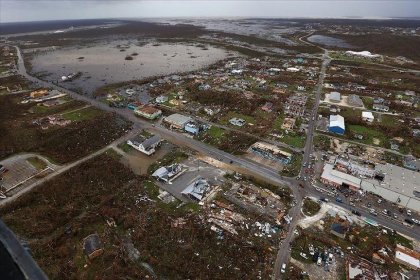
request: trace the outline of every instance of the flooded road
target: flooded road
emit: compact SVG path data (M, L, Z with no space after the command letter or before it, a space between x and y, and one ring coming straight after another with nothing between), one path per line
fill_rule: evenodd
M133 80L139 80L148 77L197 70L227 57L229 53L225 50L209 46L186 44L173 44L165 43L159 44L147 43L143 45L125 41L114 41L110 43L97 44L92 46L63 48L36 54L31 61L33 73L40 75L48 81L60 81L61 86L84 93L91 93L97 88L104 85ZM71 81L61 82L61 77L75 72L82 72L81 76Z

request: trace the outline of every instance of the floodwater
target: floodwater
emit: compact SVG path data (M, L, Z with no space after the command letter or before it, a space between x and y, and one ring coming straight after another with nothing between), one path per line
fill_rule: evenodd
M313 35L307 38L307 40L312 43L324 45L330 47L350 48L354 47L352 45L345 41L345 40L333 37L321 35Z
M149 77L191 71L200 69L228 57L229 52L223 49L195 44L150 43L142 44L124 41L114 41L90 46L63 48L36 54L31 62L33 73L38 74L48 81L58 81L64 87L84 93L91 93L97 88L104 85L133 80L140 80ZM61 82L61 77L75 72L82 72L81 76L71 81ZM130 56L133 60L125 60L126 56Z

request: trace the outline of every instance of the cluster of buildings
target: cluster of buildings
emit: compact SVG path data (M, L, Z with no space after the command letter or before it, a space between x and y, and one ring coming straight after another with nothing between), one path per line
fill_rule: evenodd
M33 124L38 125L44 130L48 129L51 126L59 126L63 127L66 126L71 123L71 120L67 120L62 117L63 116L57 115L51 115L53 116L49 116L45 117L32 121Z
M268 143L262 142L256 142L249 148L250 152L251 152L263 158L278 162L282 164L289 164L292 159L292 154L288 152L282 150L276 146Z
M176 113L171 115L164 118L163 120L163 124L167 125L170 129L173 129L187 132L193 135L197 135L201 132L206 130L210 127L208 125L199 123L192 118L181 114Z
M419 176L418 172L390 164L374 164L374 168L363 164L337 158L329 163L325 164L320 180L324 184L338 188L343 188L358 192L366 192L375 194L387 200L407 208L420 212L420 193Z
M305 113L307 99L307 95L305 94L296 93L288 98L284 106L284 111L285 115L297 118L298 117L303 117Z
M26 99L22 101L22 103L35 102L42 102L59 98L66 96L66 94L54 89L54 90L43 89L40 89L30 92L29 97Z

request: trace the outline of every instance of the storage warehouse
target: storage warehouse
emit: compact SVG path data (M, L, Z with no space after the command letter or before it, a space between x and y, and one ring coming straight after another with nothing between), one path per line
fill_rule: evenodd
M186 124L193 120L191 119L193 118L179 114L176 113L169 116L164 119L164 122L170 126L171 128L180 129L184 129Z
M329 131L334 133L343 135L345 132L345 127L344 118L340 115L330 115L329 127Z

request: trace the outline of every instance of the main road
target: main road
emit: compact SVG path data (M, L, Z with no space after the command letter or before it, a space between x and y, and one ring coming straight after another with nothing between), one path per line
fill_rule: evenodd
M285 177L279 175L277 170L256 163L230 154L198 141L167 129L159 125L153 125L145 120L136 117L131 110L112 108L99 101L64 88L56 84L41 80L27 73L23 58L19 47L14 47L17 49L18 59L17 68L19 74L42 87L54 88L68 94L72 98L86 102L102 110L115 113L133 122L134 129L148 129L166 139L179 145L187 147L200 153L240 168L246 171L248 174L263 178L276 184L288 186L291 190L296 201L296 205L290 210L289 215L293 218L291 223L288 228L288 233L285 240L280 244L274 270L274 279L281 279L280 269L281 263L287 263L290 256L289 252L290 244L293 238L293 233L299 218L303 198L305 195L318 196L323 195L310 186L308 182L305 183L305 188L299 188L297 179ZM316 91L315 105L312 111L312 117L309 122L308 133L304 151L303 162L308 162L313 149L313 137L317 111L321 94L323 82L325 77L326 69L330 61L327 50L324 50L322 65ZM420 230L401 227L401 224L397 224L380 217L373 217L376 221L413 238L420 239ZM367 213L362 209L358 209L362 214Z
M287 236L280 245L274 268L274 279L281 279L280 267L283 263L287 264L290 257L290 244L293 239L295 230L299 219L303 198L306 192L302 190L298 190L296 196L296 190L294 193L296 197L296 204L295 208L290 210L289 214L292 218L292 221L289 225ZM309 162L313 149L313 137L317 113L327 67L330 62L327 49L324 51L321 68L317 85L315 91L315 99L308 125L307 135L302 162L305 163ZM305 185L307 191L312 189L310 185L307 181L300 183ZM303 167L299 173L303 176Z

